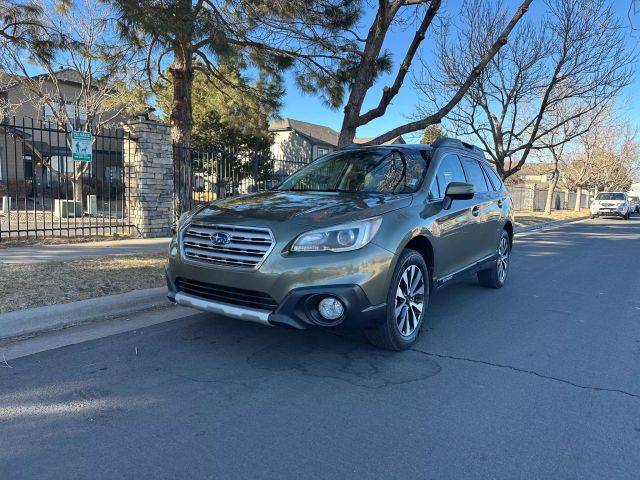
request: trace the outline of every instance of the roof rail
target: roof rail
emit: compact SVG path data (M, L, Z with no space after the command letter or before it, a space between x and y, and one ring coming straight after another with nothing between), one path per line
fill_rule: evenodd
M480 155L484 158L484 151L478 147L474 145L462 141L458 139L447 137L442 137L431 143L431 146L434 148L446 147L463 149L468 150Z

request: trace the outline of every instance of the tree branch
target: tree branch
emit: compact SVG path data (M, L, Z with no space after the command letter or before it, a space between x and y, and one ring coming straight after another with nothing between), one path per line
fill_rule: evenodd
M388 141L400 135L424 129L428 126L438 123L457 105L480 75L486 66L507 42L508 36L526 12L531 4L532 0L524 0L500 35L474 68L464 83L458 89L448 103L433 114L419 120L407 123L401 126L395 128L381 135L366 143L367 144L380 144Z

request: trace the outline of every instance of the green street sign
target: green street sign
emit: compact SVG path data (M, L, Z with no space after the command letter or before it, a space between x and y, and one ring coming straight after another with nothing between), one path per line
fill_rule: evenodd
M93 138L91 132L76 131L72 131L71 137L72 139L72 160L75 161L92 162L92 150Z

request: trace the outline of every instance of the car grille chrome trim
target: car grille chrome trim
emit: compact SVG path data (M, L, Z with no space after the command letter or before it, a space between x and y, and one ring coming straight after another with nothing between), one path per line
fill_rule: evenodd
M250 270L258 269L275 245L275 240L271 231L267 228L238 226L214 224L209 225L204 223L192 222L186 226L181 235L181 242L182 252L185 259L204 264ZM216 234L224 234L230 240L225 244L214 244L211 237Z

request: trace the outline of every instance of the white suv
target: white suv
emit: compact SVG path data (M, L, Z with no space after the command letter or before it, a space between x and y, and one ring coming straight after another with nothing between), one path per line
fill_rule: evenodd
M630 205L626 193L622 192L601 192L596 197L590 206L591 219L601 216L619 216L628 221L630 214Z

